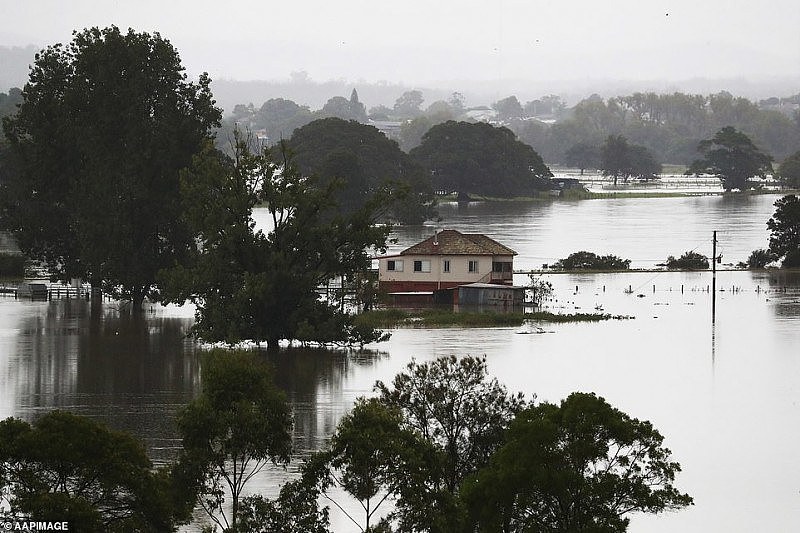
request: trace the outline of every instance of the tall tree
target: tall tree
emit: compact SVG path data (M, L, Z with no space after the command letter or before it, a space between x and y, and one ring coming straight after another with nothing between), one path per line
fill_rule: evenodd
M661 165L657 163L651 152L642 146L629 144L628 139L621 135L609 135L601 147L600 167L604 176L612 176L616 186L620 177L627 182L628 178L635 176L647 180L652 179L661 172Z
M698 150L704 157L694 161L687 172L696 174L705 173L713 174L720 179L726 192L734 189L747 190L750 186L749 181L755 177L764 177L767 173L772 171L772 157L764 153L743 133L730 126L726 126L719 130L712 138L701 141L698 145Z
M180 461L201 480L198 495L198 502L212 519L226 531L236 531L242 492L249 481L268 463L287 464L290 456L292 419L290 409L284 395L273 383L270 371L265 362L252 353L217 350L209 353L204 360L201 395L187 406L180 415L178 423L183 439L183 454ZM227 515L224 505L227 493L231 499L231 513Z
M411 90L403 93L396 101L394 105L394 112L399 116L403 118L414 118L422 113L421 106L424 101L424 98L422 92L418 90Z
M663 446L663 437L650 423L632 418L593 394L573 393L559 405L544 403L521 412L512 423L505 443L492 457L489 464L465 484L463 494L476 530L509 532L545 531L560 533L586 531L615 533L627 531L630 512L657 513L692 505L692 498L674 488L675 475L680 471L680 464L671 461L671 452Z
M522 117L524 112L522 106L516 96L513 95L495 102L492 106L497 112L500 120L509 120Z
M380 402L401 414L401 429L415 435L424 446L414 448L418 451L408 463L406 470L412 475L399 478L396 516L404 530L427 531L453 531L460 520L459 493L462 482L486 464L490 456L502 444L503 432L514 417L526 404L522 395L512 395L495 379L489 379L485 359L469 356L459 358L451 356L424 363L413 362L388 385L378 381L376 385Z
M552 174L539 155L533 148L519 141L509 129L486 124L449 121L432 127L424 136L421 145L411 150L410 155L432 175L434 187L438 190L454 191L498 197L506 197L530 195L550 187L548 179Z
M346 121L336 118L328 118L315 121L297 130L287 144L292 151L300 171L305 175L317 175L325 185L337 179L342 181L342 186L336 193L336 199L341 209L347 212L362 208L373 192L386 187L394 193L394 203L388 207L388 213L396 222L418 224L433 216L433 192L430 180L418 165L391 140L374 127L353 121Z
M773 216L768 220L767 225L770 231L769 250L778 258L783 258L782 266L794 268L800 267L800 199L795 195L786 195L775 202L776 211Z
M579 168L582 176L584 174L584 170L588 168L596 168L600 166L600 151L597 146L580 142L571 146L565 153L565 163Z
M132 300L135 308L140 308L144 296L155 294L155 273L177 260L190 243L180 217L179 170L189 164L221 117L211 97L209 78L204 73L196 84L188 81L175 48L159 35L109 28L94 28L75 33L71 44L50 46L36 55L17 115L4 119L4 131L20 161L20 172L5 184L0 199L4 207L2 225L16 235L21 249L31 257L46 262L52 276L61 279L84 278L119 297Z
M371 253L385 248L388 227L375 225L386 199L379 193L357 210L341 213L333 199L337 181L322 186L313 178L303 178L285 150L275 160L271 150L263 146L260 152L251 151L246 139L238 138L232 161L208 145L183 174L182 183L186 221L197 245L186 262L164 272L165 300L180 304L189 299L197 305L196 333L206 340L234 343L247 339L266 343L270 349L277 349L280 340L316 341L322 343L362 343L378 340L383 336L369 328L361 329L355 325L352 316L329 301L322 300L316 289L332 278L354 276L369 269ZM269 212L270 229L255 232L251 210L261 202Z
M785 159L780 165L778 171L778 175L782 182L791 187L800 187L800 151L798 151Z

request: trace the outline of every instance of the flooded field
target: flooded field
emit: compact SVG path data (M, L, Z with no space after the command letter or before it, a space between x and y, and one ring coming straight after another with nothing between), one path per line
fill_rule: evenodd
M322 445L358 396L370 394L375 380L389 380L413 358L423 361L450 354L486 355L490 372L514 391L556 402L573 391L593 391L632 416L649 420L666 436L666 444L683 467L677 485L695 498L695 506L681 512L652 517L634 516L630 529L633 533L730 531L792 531L800 521L800 461L795 450L800 437L800 280L798 274L723 271L718 274L716 312L712 323L709 273L548 274L556 292L547 305L553 312L595 311L629 315L635 318L598 323L546 324L542 334L520 334L520 328L434 329L393 330L391 340L359 353L292 349L271 357L280 386L286 390L294 408L297 459ZM170 460L178 444L173 423L174 413L199 391L198 349L185 335L191 325L191 310L154 307L142 318L132 318L109 303L93 308L85 301L24 302L4 297L0 299L0 415L30 418L49 409L63 408L94 417L143 437L156 461ZM717 230L724 263L745 261L751 250L767 246L766 224L778 196L593 200L539 204L519 202L442 206L442 223L396 231L396 252L444 228L485 233L518 251L515 269L537 268L581 249L632 259L634 267L648 268L670 256L692 250L711 255L711 232ZM270 495L298 466L295 460L288 470L266 470L252 489ZM340 515L332 515L337 532L354 531Z

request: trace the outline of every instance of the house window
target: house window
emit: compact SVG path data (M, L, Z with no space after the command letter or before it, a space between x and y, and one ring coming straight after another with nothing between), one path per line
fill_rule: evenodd
M414 263L414 272L431 272L431 264L429 260L415 260Z
M478 267L478 261L476 260L469 260L468 263L468 272L471 273L477 273L479 272Z
M401 260L388 260L387 263L387 270L389 271L402 272L403 270L403 261Z
M444 260L443 263L443 272L448 273L450 272L450 260Z

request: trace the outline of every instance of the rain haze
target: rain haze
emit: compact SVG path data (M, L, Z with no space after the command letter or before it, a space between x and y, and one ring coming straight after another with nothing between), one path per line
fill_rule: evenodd
M0 47L42 46L70 40L72 30L113 25L161 34L175 44L190 75L206 71L216 80L287 80L292 73L305 73L314 81L339 80L461 90L481 87L488 98L531 91L531 97L548 92L581 93L637 90L709 92L723 89L753 98L793 94L800 79L800 8L795 0L773 0L761 3L737 0L648 2L632 1L467 1L452 2L432 1L379 2L358 0L275 2L236 1L221 3L190 1L144 1L130 2L37 0L30 2L4 2L0 28Z

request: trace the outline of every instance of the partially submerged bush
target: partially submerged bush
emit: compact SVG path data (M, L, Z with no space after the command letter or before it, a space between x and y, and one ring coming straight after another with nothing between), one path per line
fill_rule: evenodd
M752 251L747 261L747 267L751 269L761 269L766 267L770 263L776 260L775 255L767 249L757 249Z
M707 257L697 252L689 251L682 255L677 259L673 256L669 256L666 261L666 267L669 269L681 269L694 270L709 269L709 262Z
M558 261L551 266L555 269L566 270L625 270L629 269L631 261L628 259L622 259L613 255L599 256L594 253L585 251L580 251L571 254L566 258Z

